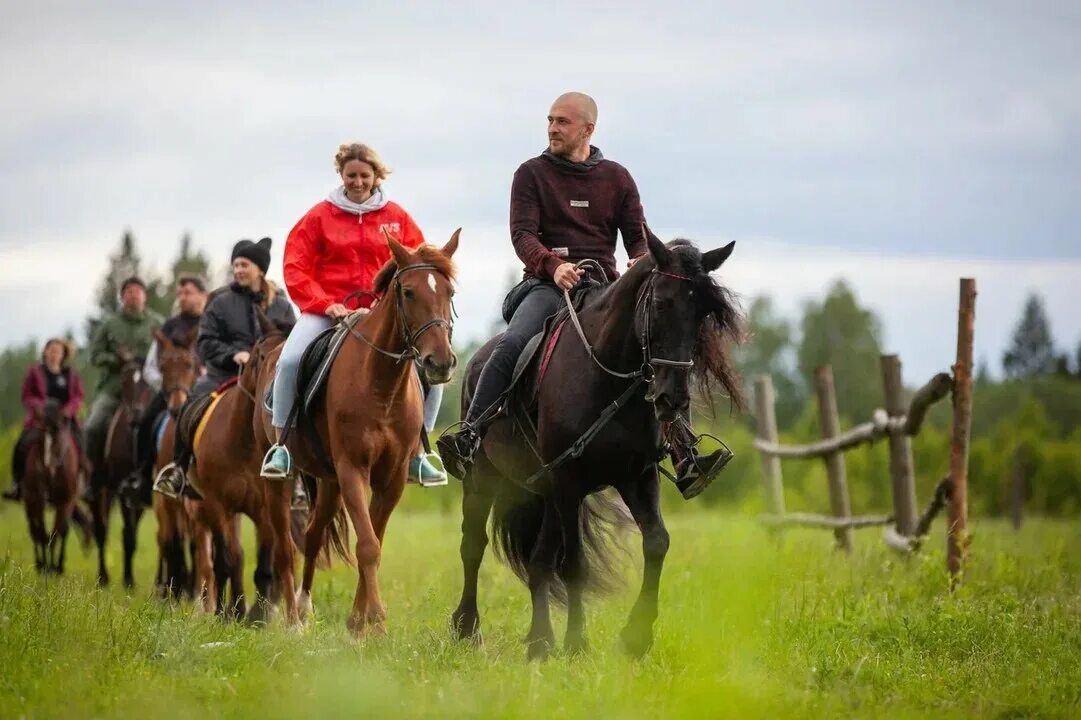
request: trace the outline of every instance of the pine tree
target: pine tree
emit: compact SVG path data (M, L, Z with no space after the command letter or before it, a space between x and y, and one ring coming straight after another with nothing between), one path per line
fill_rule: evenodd
M211 278L208 277L210 270L208 259L201 249L193 252L191 233L185 232L181 237L179 254L174 261L171 269L172 287L175 291L176 283L180 276L186 274L194 275L203 279L209 286L213 284Z
M1041 298L1035 294L1030 294L1026 301L1021 319L1015 328L1009 349L1003 354L1003 367L1007 376L1013 378L1028 378L1053 373L1057 367L1053 341L1048 321Z

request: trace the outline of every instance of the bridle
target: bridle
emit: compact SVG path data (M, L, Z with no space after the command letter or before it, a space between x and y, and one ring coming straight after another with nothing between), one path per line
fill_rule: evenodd
M177 347L164 353L159 360L159 367L164 367L167 363L175 360L180 362L185 354L190 356L190 360L193 370L198 371L198 362L194 351L190 348ZM163 386L162 391L167 398L175 392L183 393L184 398L183 402L186 402L190 394L191 386L184 386L180 384Z
M404 304L404 296L401 281L401 276L411 271L426 270L434 271L446 277L445 273L436 265L429 263L418 263L399 268L390 280L394 288L396 307L400 321L403 340L407 349L401 352L395 352L379 347L353 327L349 325L349 332L359 340L377 352L398 362L407 359L418 361L421 355L415 344L422 334L435 327L447 327L448 341L453 335L453 320L454 312L453 299L451 303L452 318L434 317L415 330L411 330L405 315ZM378 299L377 295L368 291L358 291L351 294L346 300L363 295Z
M654 268L640 290L635 304L634 323L636 330L641 323L643 330L637 337L642 349L643 363L638 370L626 373L613 370L605 365L598 357L585 335L570 297L569 291L564 290L564 295L570 318L588 354L603 371L615 377L623 379L640 379L647 384L652 383L656 375L657 366L671 367L689 372L694 366L693 360L677 360L654 356L651 348L653 319L652 302L655 291L655 282L658 274L687 282L694 282L692 278ZM594 265L599 269L600 264L588 259L579 262L575 266Z

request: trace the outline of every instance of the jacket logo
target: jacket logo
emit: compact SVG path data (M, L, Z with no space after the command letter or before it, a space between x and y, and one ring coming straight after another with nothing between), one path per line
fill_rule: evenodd
M570 200L570 207L581 208L589 208L589 200Z
M380 224L379 228L379 232L387 231L392 233L399 234L401 230L400 222L392 222L390 223L384 223Z

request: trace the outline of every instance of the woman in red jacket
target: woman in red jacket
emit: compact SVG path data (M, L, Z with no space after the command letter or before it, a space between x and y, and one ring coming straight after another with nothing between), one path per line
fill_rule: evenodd
M21 397L26 413L22 434L16 444L12 462L12 488L3 494L3 498L18 501L21 497L20 482L25 469L27 447L36 429L40 414L49 398L61 403L63 414L71 423L76 442L82 447L78 417L84 398L84 390L78 373L68 365L71 353L70 345L64 340L55 338L47 341L43 350L41 361L28 368L23 384Z
M406 247L417 247L425 241L420 229L405 210L388 199L382 183L390 172L375 151L362 143L342 144L335 157L335 167L343 184L306 213L289 233L284 250L284 279L289 296L301 311L300 318L290 333L279 358L273 392L273 424L280 438L292 408L296 393L296 373L304 350L316 336L355 309L370 307L371 299L362 295L351 309L346 300L360 291L371 291L375 276L391 256L383 232L387 230ZM283 479L291 470L291 459L285 447L276 443L267 454L262 469L263 477ZM441 484L447 482L444 474L419 456L411 465L411 476L424 484ZM426 408L433 399L438 410L438 393L430 393Z

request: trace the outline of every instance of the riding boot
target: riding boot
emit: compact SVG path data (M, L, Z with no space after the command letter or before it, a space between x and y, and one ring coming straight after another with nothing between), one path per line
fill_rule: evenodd
M475 425L467 421L462 423L458 432L446 432L437 440L436 445L444 466L449 473L462 480L467 476L472 466L475 454L480 445L481 437Z
M702 493L731 459L733 455L729 449L724 446L705 456L699 455L692 439L687 438L687 432L672 432L670 437L671 447L670 451L676 475L675 483L685 500L690 500Z

